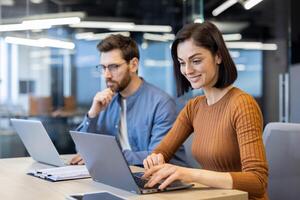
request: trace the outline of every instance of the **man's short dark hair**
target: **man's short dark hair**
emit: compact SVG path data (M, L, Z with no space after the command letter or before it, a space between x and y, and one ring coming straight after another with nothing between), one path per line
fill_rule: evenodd
M101 52L108 52L112 50L119 49L122 53L122 58L128 62L135 57L139 59L139 52L138 47L136 43L132 38L124 36L120 34L113 34L109 36L108 36L97 45L97 49Z
M180 96L187 92L191 89L191 85L189 81L182 75L180 70L180 66L177 55L177 50L178 44L190 39L198 46L209 50L212 54L214 56L218 54L221 57L222 61L219 65L218 78L217 82L215 83L214 87L219 88L224 88L234 83L237 78L237 70L235 65L232 59L226 46L221 33L215 25L208 21L201 23L194 23L185 25L176 35L175 39L172 45L171 51L173 62L175 76L177 89L177 95Z

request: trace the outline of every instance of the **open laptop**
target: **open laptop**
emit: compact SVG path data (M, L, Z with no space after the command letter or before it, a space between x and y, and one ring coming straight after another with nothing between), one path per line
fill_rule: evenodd
M64 166L68 165L68 160L65 158L61 158L58 153L56 149L44 127L40 121L34 120L15 119L11 119L12 124L15 130L20 137L25 147L32 158L37 161L43 163L55 166Z
M140 178L144 173L132 173L123 154L119 145L115 137L106 135L98 134L86 133L75 131L70 131L72 137L75 143L77 149L79 153L82 157L89 172L93 180L115 187L129 191L133 193L142 194L158 192L162 192L158 188L158 184L152 188L143 188L147 180ZM190 184L185 184L177 180L163 191L167 191L188 188L193 186Z

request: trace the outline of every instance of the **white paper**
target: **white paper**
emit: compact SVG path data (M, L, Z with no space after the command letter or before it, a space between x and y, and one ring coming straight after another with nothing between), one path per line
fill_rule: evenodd
M61 167L57 167L51 168L41 169L29 171L29 174L36 176L40 178L47 179L54 181L66 180L73 179L86 178L90 177L89 173L85 165L71 165L69 166Z

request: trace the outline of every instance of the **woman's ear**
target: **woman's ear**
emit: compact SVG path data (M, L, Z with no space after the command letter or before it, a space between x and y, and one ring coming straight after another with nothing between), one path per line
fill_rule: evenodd
M130 71L133 72L137 72L138 68L139 62L138 58L134 57L135 58L131 59L129 65L130 63Z
M215 57L215 63L219 65L220 64L222 63L222 59L219 53L217 53Z

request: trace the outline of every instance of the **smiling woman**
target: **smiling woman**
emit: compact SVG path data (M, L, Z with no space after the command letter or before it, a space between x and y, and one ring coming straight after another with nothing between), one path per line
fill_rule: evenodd
M212 187L243 190L249 192L249 199L268 199L266 191L268 175L268 169L262 137L263 120L261 112L253 97L232 85L237 77L237 71L219 30L211 22L205 22L201 24L189 24L183 27L177 34L172 46L172 54L177 85L177 91L179 96L191 88L196 89L203 88L204 95L193 98L186 105L178 116L172 128L150 156L144 159L145 177L151 177L147 186L151 187L164 179L159 189L163 189L175 180L181 180L185 182L197 182ZM194 157L204 169L193 169L166 164L177 149L193 132L192 153Z

